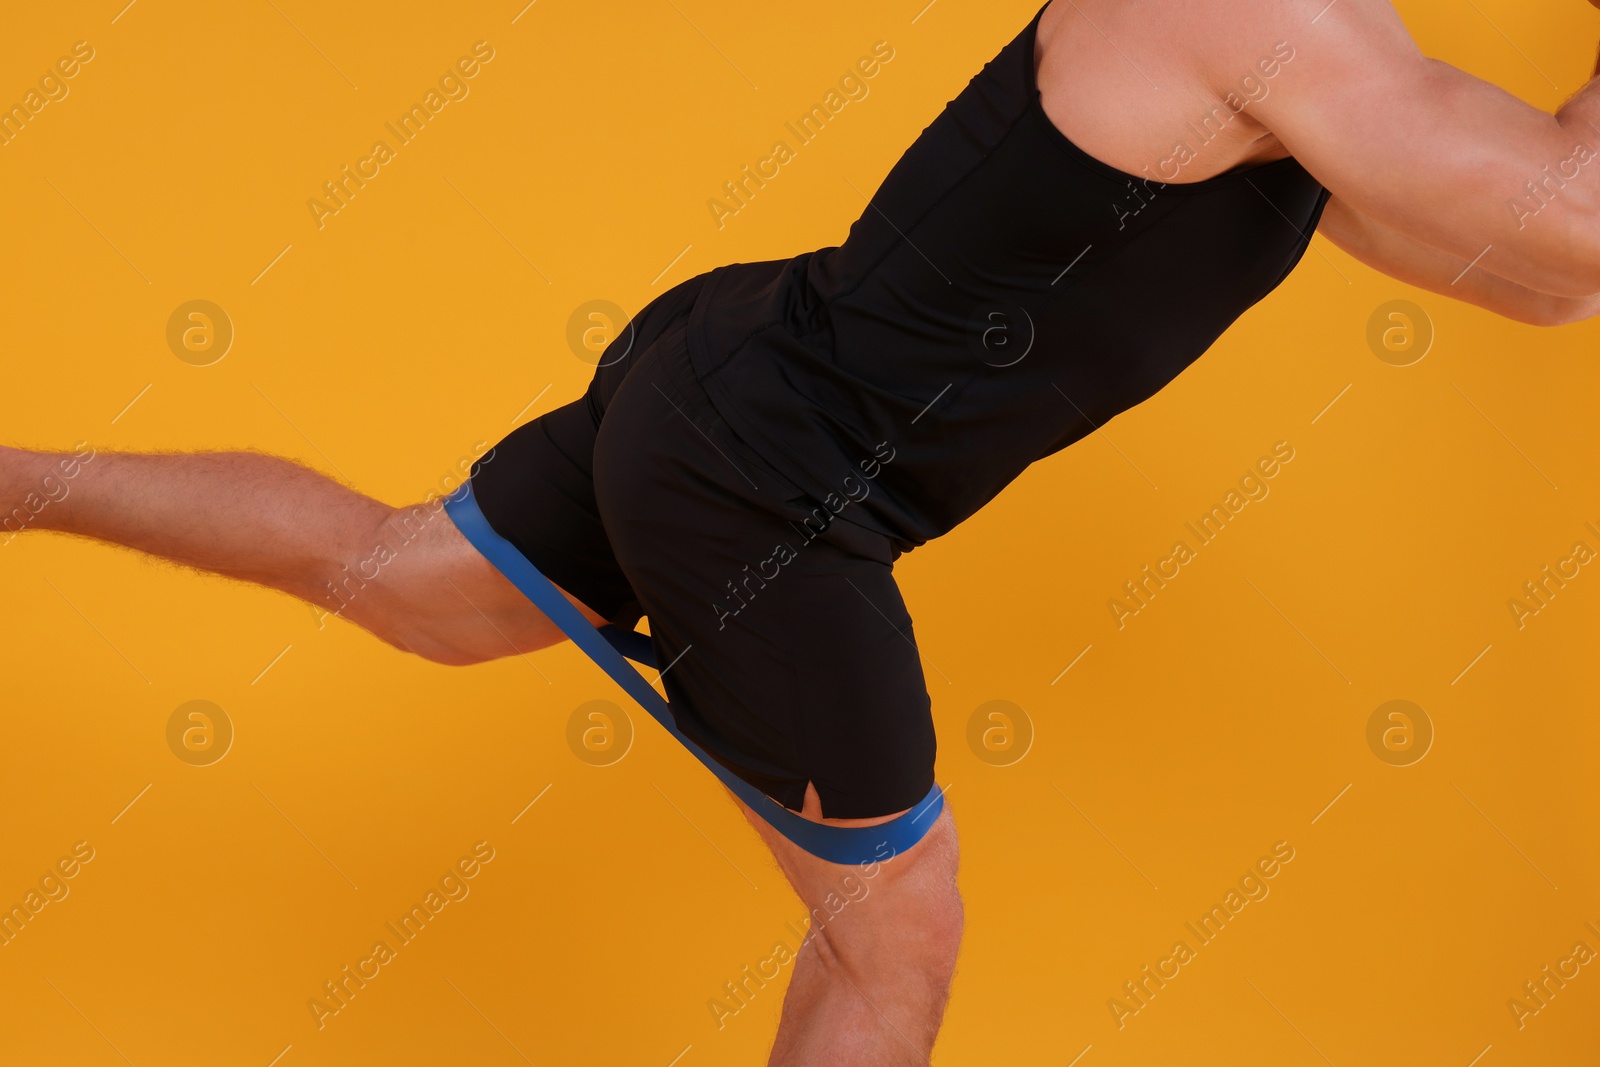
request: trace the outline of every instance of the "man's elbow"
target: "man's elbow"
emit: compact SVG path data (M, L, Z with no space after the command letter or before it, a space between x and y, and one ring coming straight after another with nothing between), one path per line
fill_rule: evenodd
M1596 214L1584 231L1586 235L1582 243L1585 252L1565 271L1561 284L1547 287L1546 291L1553 292L1561 299L1571 305L1571 310L1578 312L1588 307L1590 316L1600 309L1596 302L1600 289L1600 214Z
M1527 314L1509 316L1531 325L1542 327L1556 327L1582 322L1600 315L1600 293L1579 297L1568 297L1550 296L1539 303L1537 307L1529 309Z

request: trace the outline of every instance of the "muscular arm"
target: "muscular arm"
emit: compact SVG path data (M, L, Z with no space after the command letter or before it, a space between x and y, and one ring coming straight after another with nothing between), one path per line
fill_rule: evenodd
M1429 288L1452 263L1471 264L1521 291L1482 277L1471 291L1513 309L1537 303L1528 291L1581 299L1600 291L1600 84L1593 81L1554 116L1525 104L1497 87L1420 53L1388 0L1339 0L1329 8L1323 1L1247 0L1234 9L1295 47L1296 57L1285 66L1272 93L1251 108L1255 119L1265 125L1341 202L1328 235L1384 270L1394 266ZM1450 258L1429 257L1429 248Z
M1326 207L1318 230L1341 249L1377 270L1406 283L1488 309L1512 320L1540 326L1564 325L1600 315L1600 294L1584 297L1562 297L1534 290L1482 269L1481 264L1469 270L1470 260L1434 248L1360 214L1336 196Z

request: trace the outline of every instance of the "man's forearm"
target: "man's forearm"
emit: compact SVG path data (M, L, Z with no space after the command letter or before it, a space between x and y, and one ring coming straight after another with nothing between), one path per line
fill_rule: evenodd
M1512 320L1538 326L1555 326L1584 320L1600 314L1600 294L1577 297L1556 296L1521 285L1472 264L1462 257L1436 249L1356 212L1338 197L1332 198L1325 209L1318 231L1348 254L1395 279L1485 309Z

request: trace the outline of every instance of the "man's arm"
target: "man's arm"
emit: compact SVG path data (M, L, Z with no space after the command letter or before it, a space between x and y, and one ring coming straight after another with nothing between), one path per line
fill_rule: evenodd
M1590 77L1594 78L1600 78L1600 46L1597 46L1597 52L1595 66L1593 73ZM1590 0L1592 6L1600 10L1600 0Z
M1362 215L1336 196L1328 202L1318 231L1355 258L1389 276L1418 287L1488 309L1507 318L1537 326L1565 325L1600 315L1600 294L1584 297L1555 296L1520 285L1483 269L1481 264L1469 270L1470 261L1432 247Z
M1592 82L1554 116L1527 105L1495 86L1421 54L1388 0L1339 0L1329 7L1321 1L1246 0L1231 10L1295 47L1294 63L1285 64L1271 94L1251 107L1254 118L1268 128L1355 216L1530 290L1580 298L1600 291L1600 127L1600 82Z

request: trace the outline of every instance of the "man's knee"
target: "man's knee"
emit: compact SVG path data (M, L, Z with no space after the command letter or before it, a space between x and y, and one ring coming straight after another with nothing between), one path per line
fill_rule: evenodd
M465 666L535 651L565 639L563 634L461 534L443 510L426 506L394 509L368 538L375 545L357 565L354 581L324 589L323 603L337 603L337 613L396 647L442 665ZM573 600L583 614L598 626L606 621ZM341 563L339 574L348 576L352 569Z
M394 647L440 664L461 666L484 662L522 649L507 646L507 639L494 631L498 604L490 603L480 610L468 598L484 599L480 591L486 562L467 546L453 543L452 535L459 539L443 510L422 506L390 509L372 529L336 549L313 570L310 588L300 595L328 613L352 622Z
M858 903L843 908L835 921L815 925L818 955L826 967L839 968L857 980L871 980L888 972L903 972L909 967L922 975L932 988L943 988L953 972L964 930L964 905L957 885L958 853L953 822L947 811L917 846L880 864L874 877L860 879L865 890Z
M885 898L879 913L868 922L834 922L814 927L815 948L820 962L828 970L843 974L856 984L870 989L888 981L898 985L909 978L936 999L944 993L954 972L964 930L964 908L958 891L953 885L943 890L922 890L913 898L898 896L892 902Z

